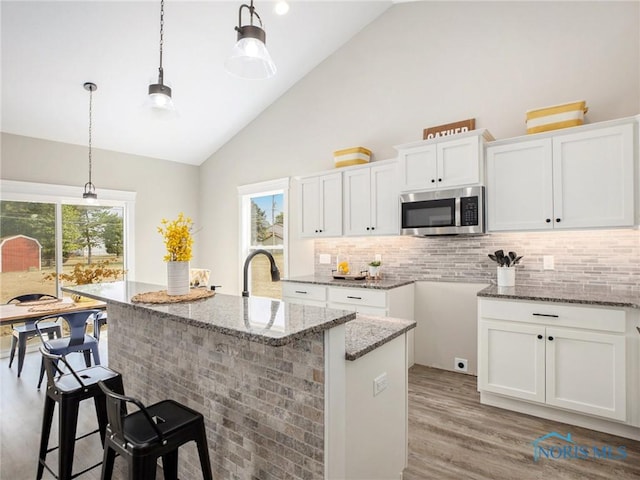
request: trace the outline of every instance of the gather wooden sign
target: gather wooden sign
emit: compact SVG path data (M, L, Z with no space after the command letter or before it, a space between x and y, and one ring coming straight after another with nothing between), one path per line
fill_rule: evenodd
M470 131L475 129L475 119L469 119L461 121L427 128L423 130L423 139L430 139L453 135L464 132Z

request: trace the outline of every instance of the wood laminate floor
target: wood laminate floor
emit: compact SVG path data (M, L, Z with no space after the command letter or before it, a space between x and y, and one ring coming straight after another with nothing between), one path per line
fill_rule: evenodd
M403 480L449 479L492 480L605 480L640 479L640 442L480 404L475 377L416 365L409 370L409 461ZM576 445L588 447L593 454L592 446L605 446L624 447L627 457L623 460L583 458L534 459L533 440L554 431L565 437L569 432ZM549 452L550 447L557 456L568 443L557 438L543 442ZM586 450L578 450L578 455L585 456Z
M640 442L549 421L479 404L475 377L415 365L409 371L409 464L403 480L459 480L472 479L517 480L539 479L552 480L640 479ZM36 389L40 360L38 352L27 355L21 379L16 378L16 364L9 370L7 358L0 359L0 480L31 480L35 478L44 392ZM623 460L566 459L534 461L532 440L553 431L565 435L569 432L578 445L624 446L627 457ZM96 434L78 442L75 461L76 471L101 460L102 449ZM83 402L80 413L79 433L90 431L96 423L92 401ZM123 463L118 457L113 480L124 480L126 476ZM100 345L102 362L107 364L106 335L102 335ZM99 480L99 468L78 477L84 480ZM70 355L73 365L80 368L82 364L80 355ZM51 445L55 445L57 430L54 425ZM55 454L51 454L51 465L56 466ZM44 479L55 478L45 471ZM163 478L160 470L156 478Z

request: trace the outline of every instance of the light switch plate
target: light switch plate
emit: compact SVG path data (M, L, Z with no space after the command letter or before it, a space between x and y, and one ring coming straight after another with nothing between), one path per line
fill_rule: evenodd
M331 262L331 255L329 254L319 254L319 264L330 264Z
M375 254L374 260L377 261L381 262L382 260L382 255L380 254Z
M373 395L375 396L385 390L388 386L387 373L385 372L375 378L373 384L374 384L374 388Z
M554 256L552 255L544 255L543 258L543 270L554 270Z

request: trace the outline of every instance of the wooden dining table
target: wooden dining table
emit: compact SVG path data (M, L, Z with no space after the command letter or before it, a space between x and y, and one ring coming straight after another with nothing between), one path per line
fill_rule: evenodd
M15 323L27 322L33 320L52 314L61 313L59 314L84 310L95 309L106 309L106 303L98 300L88 299L76 302L72 298L66 297L49 302L38 301L6 304L0 305L0 325L11 325Z

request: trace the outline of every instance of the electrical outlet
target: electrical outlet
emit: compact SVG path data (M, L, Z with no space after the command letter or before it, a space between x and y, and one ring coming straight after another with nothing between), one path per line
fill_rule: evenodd
M319 254L319 264L330 264L331 262L331 255L329 254Z
M466 359L456 357L454 360L454 369L455 371L466 372L468 371L468 360Z
M383 391L388 387L387 373L385 372L374 379L373 384L373 395L376 396Z
M543 258L543 270L554 270L554 256L552 255L544 255Z
M380 261L381 263L382 259L382 255L380 254L375 254L374 260L376 261Z

